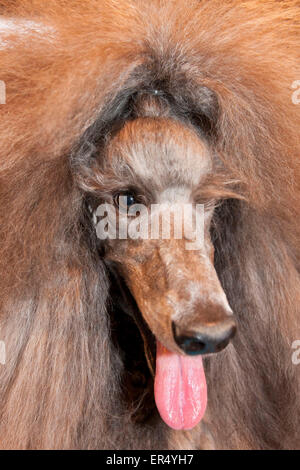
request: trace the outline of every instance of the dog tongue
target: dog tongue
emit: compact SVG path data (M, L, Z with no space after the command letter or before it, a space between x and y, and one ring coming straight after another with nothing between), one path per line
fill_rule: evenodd
M161 416L167 425L176 430L182 429L186 430L192 428L200 422L204 415L207 403L207 391L205 375L201 356L182 356L169 351L157 340L156 372L154 388L156 405Z

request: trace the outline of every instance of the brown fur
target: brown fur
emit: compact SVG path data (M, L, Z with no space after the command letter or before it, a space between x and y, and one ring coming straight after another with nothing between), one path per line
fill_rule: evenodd
M0 3L0 12L3 17L41 22L50 28L47 34L36 31L25 36L12 32L5 34L6 47L0 49L0 78L7 86L7 105L1 105L0 209L1 339L6 342L7 364L0 367L0 442L2 448L192 449L197 448L300 448L299 421L300 366L293 365L291 343L300 338L299 287L300 251L300 171L299 106L293 105L291 84L300 77L300 7L298 1L253 1L113 0L65 1L18 0ZM183 129L200 129L214 166L204 189L223 203L216 208L212 228L216 270L238 324L238 333L232 344L221 353L205 360L209 403L204 426L189 432L173 432L164 425L152 406L151 381L139 391L130 382L124 393L127 367L119 338L114 338L112 307L116 294L112 292L107 269L96 251L85 213L85 194L96 194L95 178L102 171L90 165L91 149L108 156L107 149L114 136L126 131L128 108L141 119L170 119L182 125L169 141L176 149ZM132 104L131 94L156 86L164 89L166 97L153 103L144 98ZM112 189L115 175L110 173L102 183ZM139 372L133 357L130 367ZM125 134L123 146L131 139Z

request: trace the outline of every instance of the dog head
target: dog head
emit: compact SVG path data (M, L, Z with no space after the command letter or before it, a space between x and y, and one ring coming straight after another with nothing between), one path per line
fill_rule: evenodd
M229 343L236 330L234 317L214 267L214 248L211 238L211 227L215 207L224 199L232 196L230 184L210 146L209 140L200 132L186 116L174 112L163 93L154 90L136 94L132 101L132 114L117 125L102 141L93 158L80 174L80 185L92 196L89 200L89 209L92 214L101 254L107 264L121 277L134 301L140 316L157 341L157 357L169 356L168 367L172 367L171 357L199 356L220 351ZM195 420L187 420L187 425L163 418L173 427L191 427ZM193 370L196 361L188 365L181 364L181 369ZM202 374L202 361L196 374ZM160 414L172 414L169 410ZM207 400L200 396L199 400Z

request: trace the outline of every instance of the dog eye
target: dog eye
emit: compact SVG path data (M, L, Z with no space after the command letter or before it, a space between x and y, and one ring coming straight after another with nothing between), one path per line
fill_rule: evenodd
M127 213L128 209L132 206L139 203L136 197L133 193L128 192L126 193L119 193L114 196L114 202L116 206L120 211L125 212Z

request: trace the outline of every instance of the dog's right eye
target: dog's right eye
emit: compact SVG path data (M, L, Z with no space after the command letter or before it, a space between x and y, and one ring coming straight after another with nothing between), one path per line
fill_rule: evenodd
M130 207L136 204L138 204L138 201L136 197L133 193L127 192L129 193L119 193L114 196L114 203L118 209L122 212L127 212Z

